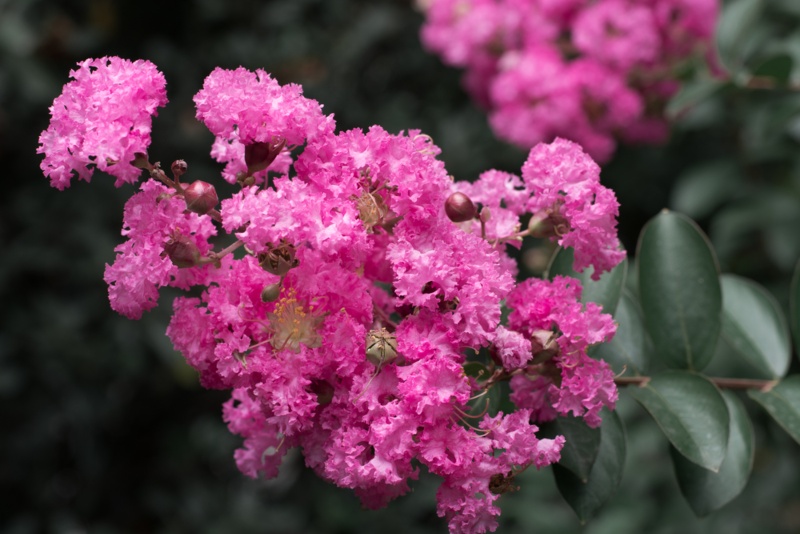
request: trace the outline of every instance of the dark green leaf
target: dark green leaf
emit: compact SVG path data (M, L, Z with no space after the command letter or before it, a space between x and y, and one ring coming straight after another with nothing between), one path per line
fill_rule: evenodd
M721 280L723 295L722 334L728 343L761 373L770 378L781 378L787 371L790 359L791 343L787 324L779 305L771 294L755 282L733 275L722 275Z
M737 397L728 390L721 393L728 409L730 420L728 442L724 460L717 473L707 470L688 460L672 446L671 453L679 486L685 498L697 516L704 516L722 507L738 495L744 488L749 478L753 463L754 443L754 433L748 414Z
M768 391L748 390L748 395L762 406L784 429L794 440L800 443L800 375L793 375L779 383Z
M626 258L612 270L601 275L600 279L596 281L590 278L595 269L591 266L580 273L573 270L574 258L574 253L572 249L559 248L552 258L547 271L547 278L551 280L557 275L569 276L577 279L581 282L583 289L581 302L594 302L601 305L605 313L613 314L619 301L625 282L628 265Z
M654 377L642 387L630 387L629 392L650 414L675 448L683 455L696 464L714 472L718 471L724 459L727 446L729 427L728 409L720 393L712 383L703 377L692 373L681 371L668 371Z
M725 5L717 25L716 34L716 42L720 60L730 73L735 74L742 71L747 53L747 36L751 35L758 21L764 1L760 0L736 0Z
M691 219L665 210L646 225L640 236L638 246L639 294L647 328L655 344L656 353L667 366L693 370L702 370L712 358L720 328L720 313L722 302L716 259L706 237Z
M731 160L721 159L693 167L678 177L675 184L670 202L673 208L692 217L703 217L710 214L715 208L734 197L741 189L732 186L741 182L741 167Z
M562 434L566 440L558 464L568 469L583 482L587 481L599 450L601 439L601 428L592 428L587 425L582 418L569 416L557 418L553 421L541 425L540 432L540 437L551 438Z
M679 118L689 110L709 98L726 85L726 81L708 76L696 76L695 78L683 84L681 88L678 92L668 103L665 110L665 115L668 119L673 121Z
M597 345L593 357L604 360L609 363L616 375L621 374L639 376L647 373L649 367L650 355L654 349L645 329L643 316L638 304L629 293L625 290L617 307L614 317L618 325L615 336L610 342Z
M558 489L566 501L573 509L582 523L593 517L596 513L614 494L622 476L626 452L625 435L624 428L621 421L616 413L604 410L600 444L596 459L586 482L583 481L571 471L557 464L552 467Z
M782 53L771 57L762 62L755 70L754 75L766 78L777 85L783 85L788 82L793 69L794 63L793 59L790 54Z

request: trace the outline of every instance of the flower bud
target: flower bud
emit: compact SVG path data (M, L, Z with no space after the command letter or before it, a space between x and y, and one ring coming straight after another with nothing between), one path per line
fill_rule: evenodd
M245 146L245 162L247 166L247 174L251 175L259 171L266 169L278 156L285 146L286 142L284 137L274 136L270 142L257 142Z
M297 266L299 262L296 258L296 249L292 244L282 240L280 245L276 246L270 245L268 250L258 255L259 264L263 269L272 274L282 277L286 275L288 271Z
M496 495L501 495L510 492L517 491L519 490L519 486L514 485L514 474L510 472L506 474L499 473L493 474L490 478L488 487L489 487L490 492Z
M162 255L166 255L171 260L173 264L180 268L186 268L193 267L199 264L201 257L200 251L191 238L177 232L164 244L164 251Z
M184 189L184 196L188 210L200 214L206 214L215 208L220 203L215 188L210 184L200 180L196 180Z
M383 328L379 330L372 330L368 333L366 341L366 358L377 367L390 363L398 358L397 345L397 340L395 335L390 333Z
M491 217L491 213L489 207L488 209L488 206L482 208L479 215L479 218L482 223L485 223L489 221Z
M459 192L455 192L449 196L445 203L445 212L450 220L457 223L468 221L474 218L477 212L476 207L468 196Z
M171 164L171 169L173 176L176 180L181 176L187 172L188 168L187 163L183 160L176 160Z
M261 300L264 302L274 302L279 298L281 289L281 284L282 283L278 282L273 284L268 285L263 288L261 294Z

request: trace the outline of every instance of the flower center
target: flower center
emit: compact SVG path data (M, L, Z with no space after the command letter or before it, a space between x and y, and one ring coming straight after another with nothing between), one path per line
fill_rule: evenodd
M301 343L310 348L321 347L321 338L317 332L317 328L325 318L311 309L307 310L297 298L295 289L291 288L277 302L273 312L266 315L269 322L268 330L272 333L270 343L274 349L279 351L287 348L295 353L299 352Z

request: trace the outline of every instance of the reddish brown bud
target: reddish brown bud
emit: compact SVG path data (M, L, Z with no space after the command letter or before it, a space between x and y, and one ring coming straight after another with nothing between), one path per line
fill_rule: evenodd
M184 196L188 210L202 215L208 213L220 203L215 188L210 184L200 180L196 180L184 189Z
M457 223L472 220L476 215L477 211L475 206L468 196L457 191L449 196L445 203L445 212L450 220Z
M176 180L181 176L187 172L188 168L187 163L183 160L176 160L171 164L171 169L173 176Z
M200 251L192 239L177 232L168 240L164 247L164 255L168 256L174 265L180 268L184 268L193 267L199 264L201 257Z
M285 138L276 136L272 138L271 142L257 142L245 146L245 162L247 166L247 174L251 175L259 171L266 169L278 156L285 146L286 142Z

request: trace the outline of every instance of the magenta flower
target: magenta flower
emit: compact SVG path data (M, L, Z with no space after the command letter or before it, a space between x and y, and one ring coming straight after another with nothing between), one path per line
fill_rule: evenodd
M132 165L137 153L146 153L150 140L152 116L157 114L157 108L165 105L167 101L164 77L152 63L144 60L130 61L116 57L104 57L97 59L88 59L80 63L78 68L70 72L73 81L67 83L50 108L51 119L48 129L42 132L37 153L46 155L40 166L45 175L50 178L52 186L60 190L68 188L74 175L89 182L95 168L116 177L115 186L136 182L142 170Z
M189 167L181 159L172 165L172 179L157 167L125 205L121 245L105 274L112 308L131 319L156 306L161 286L198 291L175 299L167 335L207 387L232 391L222 413L230 431L243 438L234 460L245 475L275 477L289 448L301 448L307 465L327 481L353 490L367 508L378 508L408 491L422 468L441 478L437 510L455 534L487 532L497 528L498 498L515 487L515 476L532 466L537 469L558 461L565 438L539 439L534 422L572 413L596 427L602 407L613 407L617 393L608 366L585 355L589 345L609 340L616 326L595 304L580 305L580 283L570 279L515 281L516 264L505 251L535 231L520 228L522 216L575 250L576 268L594 265L596 274L621 260L615 229L617 204L613 194L599 184L599 167L575 144L561 139L533 148L520 176L495 170L484 172L474 184L454 182L438 158L439 148L421 131L391 134L378 126L335 133L333 119L294 85L281 86L263 71L215 69L195 98L198 116L215 135L212 156L227 165L221 175L241 188L221 202L212 183L202 181L186 188L179 180ZM615 81L603 86L592 81L603 67L589 64L582 74L566 72L564 95L555 87L541 88L552 106L562 99L577 110L587 93L622 119L637 112L636 105ZM100 94L86 79L106 89L119 60L85 64L60 99ZM75 146L88 147L105 125L85 130L86 121L71 125L55 113L51 129L43 134L43 147L61 135ZM493 17L484 47L534 21L497 11L493 2L474 2ZM510 380L516 412L488 412L481 399L501 380ZM143 126L104 140L108 154L127 154L137 138L146 149ZM65 188L73 171L88 180L88 166L69 160L67 175L46 166L53 183ZM495 97L513 100L529 90L518 78L516 86L494 88ZM477 374L467 374L468 354L490 354ZM535 63L522 63L524 75L536 80ZM609 114L597 114L596 124L618 125ZM123 158L105 167L112 173L124 170ZM454 192L463 211L445 207ZM511 310L505 325L500 319L504 301ZM142 80L127 77L123 83L140 88ZM45 160L50 166L58 152L47 150ZM508 0L504 5L520 7L524 0ZM555 58L550 67L564 70Z
M618 204L614 193L600 184L598 165L574 143L563 139L556 139L552 144L539 144L532 149L522 169L522 176L532 195L527 208L541 220L548 220L560 245L573 248L575 252L575 269L581 271L590 264L594 266L593 279L598 279L602 271L609 271L624 258L616 233L616 217L618 213Z

